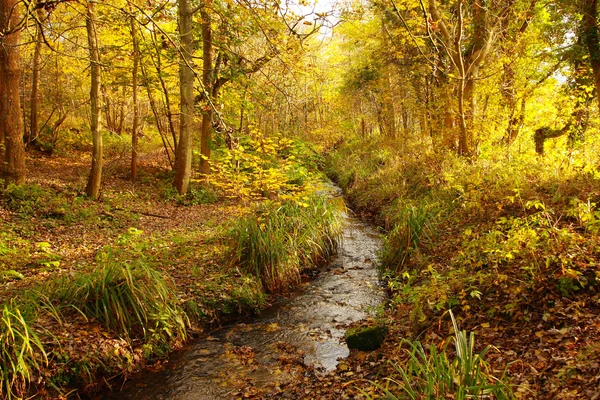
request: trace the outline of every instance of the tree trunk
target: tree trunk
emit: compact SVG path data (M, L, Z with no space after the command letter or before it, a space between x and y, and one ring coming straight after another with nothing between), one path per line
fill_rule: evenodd
M162 62L160 50L161 45L159 45L156 36L156 31L153 31L151 35L154 47L156 50L156 59L154 62L157 76L161 85L162 92L164 97L164 103L165 113L167 118L168 126L169 131L173 140L173 146L176 150L178 146L178 141L176 132L173 120L173 114L171 110L171 105L169 92L165 81L163 77L162 66Z
M139 121L139 111L138 88L138 69L140 57L140 52L135 18L132 15L131 20L131 31L133 47L133 60L132 83L133 111L133 119L131 136L132 142L131 165L131 180L134 181L137 179L137 169L138 147L138 143L139 139L138 135Z
M149 77L146 69L143 63L140 63L139 67L141 72L148 99L148 102L156 122L156 127L161 138L168 160L171 169L174 170L175 166L174 160L176 145L172 145L167 135L167 129L163 125L159 111L152 93ZM174 135L171 136L176 139ZM171 131L172 135L174 131Z
M210 164L209 162L211 154L210 146L212 118L212 106L211 102L212 84L213 79L212 72L212 46L213 48L211 23L209 7L211 6L212 0L205 0L201 13L202 24L203 54L203 71L202 80L204 88L206 91L207 103L203 112L201 138L201 151L200 172L206 179L210 172Z
M436 0L428 0L428 7L432 20L438 26L446 51L452 60L453 65L458 71L457 104L459 121L458 152L464 156L471 156L475 147L473 131L475 115L475 87L478 76L479 69L489 54L494 36L494 28L490 22L489 13L490 2L482 0L475 0L468 2L459 0L455 8L456 24L451 30L446 24L438 7ZM468 31L463 13L465 5L472 8L472 28L471 39L467 46L463 43ZM505 6L505 12L514 5L509 0Z
M19 22L18 5L17 0L0 0L0 160L2 164L0 170L1 175L7 183L21 184L25 182L26 169L25 164L25 156L23 138L23 123L21 117L21 108L19 92L20 69L19 38L19 31L15 29Z
M460 79L458 85L458 106L459 128L458 154L464 156L471 156L471 151L470 134L467 119L468 118L465 109L465 85L464 80Z
M188 189L191 174L192 154L192 131L194 119L194 93L193 48L192 7L190 0L179 0L179 30L181 41L181 47L179 71L180 89L180 131L179 142L176 151L176 172L174 184L181 196L186 193Z
M41 66L41 54L42 44L44 39L43 34L42 27L39 23L37 26L37 38L34 51L32 67L32 84L30 100L30 128L27 136L26 145L27 145L36 139L39 133L38 114L39 92L39 77ZM41 22L42 9L38 9L38 16Z
M385 72L385 76L383 84L383 93L384 97L383 102L383 107L385 122L385 126L386 132L388 137L392 138L396 138L397 134L396 117L395 109L394 104L394 99L392 87L392 81L391 74L389 70Z
M600 107L600 42L599 44L600 37L597 19L597 6L598 0L584 0L583 20L584 24L584 41L586 44L590 57L590 61L593 71L596 89L596 93L599 109Z
M91 168L85 192L91 199L97 199L99 195L102 175L103 157L103 148L102 137L100 129L100 107L99 103L100 97L100 59L97 34L97 17L95 5L95 1L88 0L87 5L87 17L86 21L87 35L90 59L91 82L90 95L90 127L93 144Z

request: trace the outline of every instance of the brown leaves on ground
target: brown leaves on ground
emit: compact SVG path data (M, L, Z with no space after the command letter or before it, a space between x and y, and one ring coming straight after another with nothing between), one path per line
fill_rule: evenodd
M6 254L0 253L0 274L7 269L13 271L0 277L0 300L6 301L39 288L43 289L60 276L72 277L81 272L89 272L98 266L98 257L108 248L125 263L140 255L153 261L152 268L159 269L173 281L181 303L193 299L205 324L212 321L225 303L232 312L246 312L237 298L230 296L234 289L246 288L250 292L254 289L234 271L230 271L224 251L226 245L220 237L223 225L239 212L238 204L230 200L214 204L181 206L164 196L170 184L161 155L145 156L139 166L140 175L137 182L129 181L126 163L110 163L105 172L100 199L96 203L82 196L89 166L89 155L77 152L67 157L29 158L28 165L32 172L26 185L42 189L31 189L34 196L23 200L25 207L10 209L0 198L0 250L5 249ZM75 310L56 310L40 314L35 323L36 330L49 338L46 350L51 354L50 362L39 383L73 386L83 382L83 392L94 392L105 379L98 380L100 374L107 378L132 373L144 365L148 356L141 340L126 341L94 319L87 319ZM241 352L241 356L250 363L252 354ZM60 396L44 390L44 397ZM170 343L174 348L182 343ZM133 228L137 235L129 235Z

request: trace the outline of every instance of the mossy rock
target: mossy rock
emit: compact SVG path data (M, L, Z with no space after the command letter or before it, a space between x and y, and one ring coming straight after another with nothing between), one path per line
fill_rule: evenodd
M378 349L383 342L387 333L387 329L385 327L378 325L373 325L371 326L365 326L347 329L345 337L347 345L349 349L357 349L361 351L370 351Z

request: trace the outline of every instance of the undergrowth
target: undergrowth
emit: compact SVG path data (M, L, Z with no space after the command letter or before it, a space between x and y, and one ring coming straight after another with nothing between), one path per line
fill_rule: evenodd
M116 181L104 190L101 201L95 203L83 196L76 184L43 184L9 185L0 190L0 211L9 216L0 233L0 281L5 284L3 295L12 301L5 306L1 330L1 396L25 396L29 386L40 391L40 396L62 396L75 387L91 393L100 388L99 377L114 377L136 371L148 361L165 354L207 324L215 323L226 314L249 314L261 312L267 305L267 291L281 290L299 280L301 270L319 263L334 252L340 232L340 201L312 195L320 188L321 173L315 170L324 161L308 144L281 137L269 138L255 132L233 149L216 151L213 166L221 173L211 176L211 188L195 186L183 197L165 186L171 175L160 176L144 169L136 183ZM232 198L215 207L195 207L194 212L208 218L199 222L187 215L165 229L162 219L149 220L139 215L158 218L164 213L155 211L167 200L183 206L213 203L224 197ZM232 223L240 214L247 215L229 231ZM93 252L100 241L104 250Z
M487 311L488 315L511 315L521 307L535 304L535 300L524 293L539 293L542 287L558 296L571 297L578 293L596 289L598 273L595 267L598 255L596 234L600 226L599 198L600 174L588 161L589 155L561 161L560 155L553 154L544 159L523 154L515 156L510 160L493 154L469 161L453 155L430 153L416 148L407 153L394 150L391 143L377 139L368 142L350 142L329 158L327 171L345 189L356 209L371 213L379 224L388 229L380 257L382 269L391 277L390 285L398 290L397 301L411 304L414 322L424 321L448 307L477 307L471 300L480 300L482 293L495 301Z
M506 339L493 334L497 329L525 336L533 329L543 343L551 343L548 332L569 332L588 325L577 315L593 315L600 286L600 272L598 268L600 217L600 173L596 149L591 145L572 152L553 151L541 158L527 152L512 153L509 157L496 151L483 152L477 158L465 159L450 153L429 151L426 146L398 150L393 142L377 138L368 141L350 140L330 156L326 169L329 175L342 186L356 210L372 217L386 232L380 256L380 267L392 293L390 318L401 321L404 335L434 337L436 322L447 309L458 310L471 327L482 329L486 339L500 341L508 347ZM420 348L412 346L412 362L427 367L431 361ZM507 360L530 357L532 343L527 343ZM556 365L546 376L570 374L568 366ZM521 389L526 392L534 381L530 379ZM440 358L431 349L428 357ZM567 305L578 310L565 312Z
M229 234L234 262L243 272L257 276L268 291L282 290L300 281L300 270L310 267L327 258L335 249L341 231L340 204L331 199L321 196L314 195L299 202L292 201L264 203L257 206L249 216L239 219Z
M445 399L450 398L458 400L475 399L494 399L501 400L514 398L511 387L504 374L500 378L496 377L489 372L490 367L485 359L491 347L487 346L480 353L475 353L475 335L459 329L453 314L450 313L453 322L454 336L452 341L448 340L439 351L435 345L430 345L427 351L419 341L404 340L399 344L402 349L406 343L404 350L408 358L405 365L392 363L394 375L384 379L382 383L372 383L388 400L406 399L416 400L421 399ZM451 351L448 347L451 342L454 342L453 359L450 355ZM368 399L373 398L368 394L363 392Z
M159 272L147 267L144 263L120 264L109 261L90 273L81 273L73 279L66 279L59 281L55 296L64 305L76 309L88 318L94 318L105 324L108 329L128 337L147 337L154 334L165 338L181 337L185 338L188 322L184 312L180 308L173 288Z
M386 237L382 246L380 261L380 265L383 270L390 270L394 272L400 272L413 255L417 252L422 242L432 240L434 211L432 207L426 204L418 204L417 206L409 205L405 205L395 214L391 220L392 229Z
M26 391L31 381L39 376L39 370L47 363L47 359L43 344L31 326L31 321L28 321L19 308L12 304L8 303L3 305L0 314L0 396L8 398L21 398Z

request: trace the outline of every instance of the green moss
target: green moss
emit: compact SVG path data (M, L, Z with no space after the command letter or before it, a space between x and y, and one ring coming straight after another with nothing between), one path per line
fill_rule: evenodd
M351 328L347 330L345 336L347 345L351 349L357 349L361 351L370 351L378 349L386 338L387 330L384 326L378 325L373 325L371 326Z

